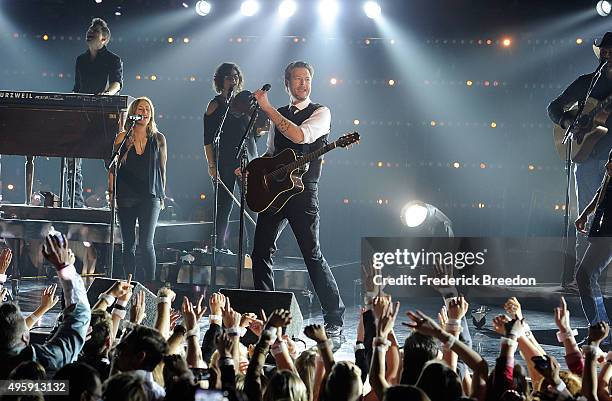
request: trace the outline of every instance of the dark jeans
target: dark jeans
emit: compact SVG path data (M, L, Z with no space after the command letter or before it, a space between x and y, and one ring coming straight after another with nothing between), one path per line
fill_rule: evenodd
M76 167L75 183L75 207L80 208L84 207L83 189L82 164L82 158L67 158L66 161L66 187L68 203L70 206L70 201L72 194L73 181L72 180L72 172Z
M272 256L276 249L276 241L288 222L296 238L311 280L322 307L325 323L342 326L345 307L340 297L338 288L335 279L327 262L321 253L319 241L319 206L317 189L307 189L290 199L280 211L276 214L265 212L259 214L255 233L254 246L252 254L254 286L259 290L274 290L273 264Z
M117 210L119 219L122 238L122 260L124 271L133 275L133 280L138 280L148 282L155 280L156 258L153 242L156 226L161 206L160 198L148 198L146 199L117 199L118 206ZM138 219L138 238L139 242L138 247L141 258L140 263L136 264L136 222Z
M217 216L217 248L220 249L222 248L229 249L231 242L229 236L230 230L228 230L229 222L232 209L235 205L227 191L219 184ZM240 188L240 181L234 173L234 167L221 167L218 173L222 181L233 194L235 186ZM245 234L246 244L245 248L249 249L249 239L253 238L254 232L253 224L245 217ZM245 204L245 209L250 216L255 220L257 219L256 215L248 209ZM238 228L235 233L238 238Z
M605 309L604 302L600 287L598 281L601 274L612 261L612 237L601 237L597 238L591 238L589 245L579 266L576 276L583 310L590 325L601 321L608 322L609 320Z

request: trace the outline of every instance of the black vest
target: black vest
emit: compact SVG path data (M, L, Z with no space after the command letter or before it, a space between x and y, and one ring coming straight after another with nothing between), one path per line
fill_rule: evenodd
M328 134L321 136L314 142L310 144L296 144L283 135L275 125L274 142L274 155L286 149L293 149L299 155L305 155L327 145ZM317 109L324 106L319 104L311 103L304 109L294 114L289 111L289 106L284 106L278 109L280 114L298 126L308 119ZM303 183L316 184L321 176L321 171L323 156L309 163L308 171L302 177Z

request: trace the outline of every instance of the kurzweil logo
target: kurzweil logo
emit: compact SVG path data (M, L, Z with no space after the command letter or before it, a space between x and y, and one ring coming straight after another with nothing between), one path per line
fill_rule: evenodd
M31 99L33 98L32 93L28 92L1 92L0 90L0 98L21 99Z

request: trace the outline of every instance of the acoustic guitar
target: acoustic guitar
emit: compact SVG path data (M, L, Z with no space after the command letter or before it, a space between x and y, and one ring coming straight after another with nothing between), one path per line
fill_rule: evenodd
M247 204L251 210L258 213L268 211L275 213L281 210L290 198L304 190L302 179L303 174L307 171L304 167L307 163L317 159L324 154L337 147L346 147L359 141L360 137L356 131L344 135L335 141L303 156L297 155L293 149L286 149L274 156L257 158L251 161L246 168L246 190L245 195Z
M612 112L612 95L601 101L593 98L588 98L582 114L579 118L571 131L573 135L572 140L572 149L570 157L573 162L582 162L586 160L598 141L608 133L608 128L604 126L606 121ZM562 144L565 134L566 129L555 123L553 131L554 141L557 151L562 159L565 160L567 156L567 144ZM577 115L578 104L576 103L567 110L569 116L573 118Z

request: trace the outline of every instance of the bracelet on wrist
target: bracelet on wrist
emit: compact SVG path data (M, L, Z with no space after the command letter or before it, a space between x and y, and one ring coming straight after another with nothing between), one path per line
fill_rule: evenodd
M327 340L317 343L317 345L316 345L319 350L323 350L327 348L327 347L332 348L333 346L331 339L327 339Z
M558 331L557 330L556 335L558 342L563 343L565 340L572 339L577 335L578 335L578 331L575 329L572 330L568 332L563 331Z
M109 294L105 293L101 293L98 297L99 300L104 300L109 306L113 304L115 301L115 297Z
M157 303L159 304L164 303L171 304L171 297L169 296L157 296Z
M120 319L124 319L127 313L128 312L124 309L119 309L115 307L112 310L112 315L118 316Z
M188 338L196 336L199 340L200 336L200 328L197 326L192 329L187 331L186 330L185 337Z
M507 337L501 337L501 344L505 344L516 349L517 345L518 347L518 342L514 339Z
M359 350L365 350L365 346L362 342L358 342L358 343L354 345L354 352L358 351Z

